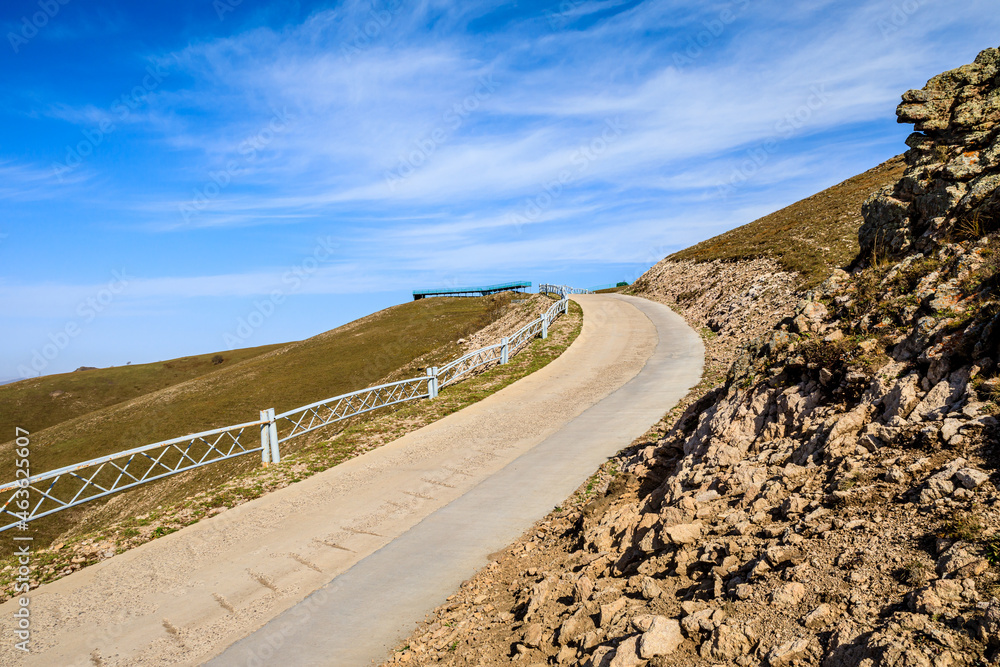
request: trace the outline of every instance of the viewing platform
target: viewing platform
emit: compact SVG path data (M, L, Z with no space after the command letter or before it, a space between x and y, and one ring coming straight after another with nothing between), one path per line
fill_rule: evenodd
M513 282L485 286L452 288L443 288L420 290L413 290L413 296L414 300L435 296L485 296L508 291L524 293L532 287L532 282L517 281Z

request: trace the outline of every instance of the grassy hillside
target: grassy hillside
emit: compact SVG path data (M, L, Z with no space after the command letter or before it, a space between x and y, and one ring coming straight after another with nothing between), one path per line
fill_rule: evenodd
M77 416L37 431L26 425L26 415L38 414L51 399L48 393L38 397L38 403L14 408L10 419L33 432L32 468L38 472L184 434L256 419L260 409L273 407L279 412L338 394L365 387L405 367L414 360L483 327L495 318L499 298L438 298L404 303L303 341L282 345L239 361L226 362L194 378ZM79 372L81 378L97 371ZM420 374L418 369L406 369L412 374Z
M787 269L800 273L806 286L817 284L826 278L833 269L847 266L856 256L859 249L857 233L862 221L861 206L871 193L883 186L896 183L906 167L901 155L866 172L767 216L671 255L668 259L702 261L749 259L765 256L776 260Z
M421 376L425 365L438 365L461 354L457 340L471 335L505 315L523 310L528 320L544 305L535 302L542 296L529 297L521 305L512 305L510 294L479 298L436 298L404 303L306 340L287 344L235 363L223 363L208 374L73 418L32 434L32 471L38 473L99 456L193 432L256 419L261 408L274 407L278 412L378 383L388 378ZM43 544L68 530L92 529L122 518L177 502L200 490L217 488L228 480L260 468L260 455L248 455L192 471L137 489L35 521L31 526L37 544ZM340 428L356 426L349 421L282 444L283 458L328 438ZM0 460L14 461L10 441L0 447ZM12 465L2 467L4 481L13 478Z
M38 377L0 386L0 437L9 437L16 426L35 432L82 415L202 376L280 347L282 345L269 345L217 353L211 353L152 363L81 371ZM213 357L222 357L221 363L213 363Z
M481 400L553 361L578 337L582 326L582 309L571 302L569 315L555 320L546 340L535 339L508 363L443 389L437 400L405 403L398 410L372 414L331 435L323 435L292 452L283 448L283 462L264 468L257 457L247 456L118 494L109 503L95 502L32 523L37 579L46 582L100 560L109 549L120 553L197 521L298 481L382 445ZM17 565L12 541L0 540L0 602L9 599ZM535 312L552 304L543 295L530 296ZM59 539L53 550L43 548L53 539ZM485 329L493 330L501 321Z

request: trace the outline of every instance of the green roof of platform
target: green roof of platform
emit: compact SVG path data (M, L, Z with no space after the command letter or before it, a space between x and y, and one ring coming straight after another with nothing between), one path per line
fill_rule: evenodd
M461 287L455 288L442 288L415 290L413 292L413 296L424 295L441 295L474 292L486 292L501 291L506 289L525 288L530 288L533 283L522 281L511 282L484 286Z

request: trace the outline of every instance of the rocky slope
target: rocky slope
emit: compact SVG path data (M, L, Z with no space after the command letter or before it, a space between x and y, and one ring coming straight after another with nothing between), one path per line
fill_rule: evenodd
M740 346L769 330L797 300L798 275L785 269L774 260L765 258L725 262L718 260L699 262L687 260L675 261L668 258L657 264L632 285L630 293L665 304L684 317L691 327L701 332L706 344L705 372L701 388L706 389L717 386L736 357Z
M998 467L1000 375L1000 236L1000 52L991 48L967 66L932 79L924 89L905 94L899 121L916 124L902 179L867 200L859 238L861 251L849 274L841 270L790 306L790 291L779 278L763 300L766 317L741 319L750 303L727 312L733 291L684 309L690 321L703 322L734 342L765 328L748 345L716 348L719 360L733 359L724 381L663 424L667 431L627 451L468 583L395 654L394 661L422 664L554 664L628 667L643 665L798 665L933 666L986 664L1000 657L1000 501ZM724 266L661 270L725 272ZM651 276L641 289L663 283Z

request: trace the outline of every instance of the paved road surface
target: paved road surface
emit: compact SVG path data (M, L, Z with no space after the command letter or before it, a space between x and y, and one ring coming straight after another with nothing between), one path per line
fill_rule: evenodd
M472 406L354 460L33 591L33 655L16 659L8 636L0 647L0 663L42 664L116 665L133 664L199 664L215 655L215 665L366 665L378 660L426 614L486 562L488 554L502 548L571 493L605 459L638 437L673 405L700 376L703 351L699 337L666 308L645 300L609 295L577 296L584 309L584 328L576 342L551 365ZM14 609L9 601L0 610L7 620Z
M659 344L638 375L528 451L358 564L209 663L214 667L233 667L266 663L276 658L289 665L330 665L352 667L382 662L391 648L411 631L414 625L487 562L487 555L503 548L567 497L608 457L640 436L697 382L701 373L702 351L700 340L675 314L654 303L631 300L653 323L659 335Z

